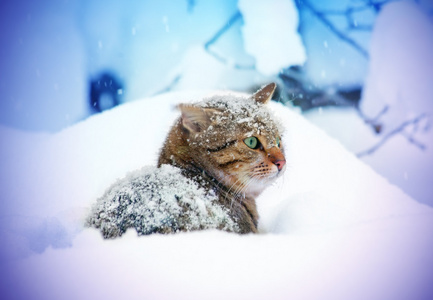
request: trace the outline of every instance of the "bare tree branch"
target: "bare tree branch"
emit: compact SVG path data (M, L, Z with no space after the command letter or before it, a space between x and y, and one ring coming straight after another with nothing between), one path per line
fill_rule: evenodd
M239 10L237 10L223 26L223 27L219 29L211 39L205 43L205 48L207 48L211 45L213 44L227 31L239 20L240 20L242 16Z
M424 119L428 118L427 114L422 114L417 117L413 119L404 122L398 127L391 131L387 134L383 136L383 137L377 144L370 148L357 154L357 157L361 158L361 157L372 154L376 151L383 145L391 138L397 134L402 134L409 142L417 147L422 150L426 149L425 145L415 140L414 136L406 133L404 131L407 127L412 125L416 126Z
M327 18L325 13L316 9L309 1L305 0L302 1L302 6L310 10L310 12L314 15L330 30L338 37L350 45L355 49L363 56L368 59L369 57L369 53L360 45L346 34L342 32Z
M413 144L422 150L425 150L427 147L423 144L417 141L413 136L408 134L404 132L399 133L408 140L409 143Z
M357 111L359 116L363 119L365 123L369 125L374 129L376 133L380 133L382 130L382 125L379 121L379 120L384 114L388 112L389 108L388 104L387 106L386 104L383 109L379 112L377 116L373 118L370 118L366 117L360 109L361 108L357 107Z
M217 42L219 38L225 34L236 22L241 20L242 18L241 12L238 9L230 18L204 45L205 50L210 54L216 58L216 59L225 64L231 65L233 68L238 69L246 69L251 70L255 69L255 65L243 65L235 63L232 63L227 59L221 55L211 49L211 46Z

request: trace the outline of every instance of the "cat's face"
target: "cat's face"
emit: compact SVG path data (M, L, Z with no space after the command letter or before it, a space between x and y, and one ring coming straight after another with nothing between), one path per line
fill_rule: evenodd
M281 130L264 103L253 97L249 98L230 96L217 96L195 105L181 105L182 117L182 123L187 133L187 138L192 157L195 163L204 169L232 192L254 197L259 194L284 172L286 163L282 143ZM268 95L263 102L267 102L272 94Z

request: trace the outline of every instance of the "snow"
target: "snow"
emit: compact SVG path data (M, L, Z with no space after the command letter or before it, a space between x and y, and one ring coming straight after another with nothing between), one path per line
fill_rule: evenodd
M430 79L433 75L433 69L425 67L433 65L433 54L430 50L433 44L433 25L429 17L414 3L402 2L387 5L377 20L371 43L371 64L364 91L364 97L361 107L365 114L371 117L378 115L385 105L389 105L390 109L381 120L388 126L387 131L392 130L403 120L424 113L432 113L432 100ZM405 26L398 28L392 26L398 20L405 20ZM400 44L403 39L405 41L404 45Z
M173 109L179 102L196 101L211 95L206 92L172 92L126 104L88 119L53 135L30 134L4 128L0 132L3 143L1 158L2 200L0 213L1 269L0 293L11 299L222 299L425 299L433 295L430 284L433 256L430 251L433 240L433 209L415 201L348 152L341 144L307 121L300 115L277 103L270 103L270 107L286 129L282 141L286 150L287 168L284 176L257 199L261 234L244 236L212 230L168 235L138 236L132 229L116 240L104 240L97 230L83 227L84 219L91 207L110 185L128 173L146 166L155 166L158 151L170 126L179 113Z
M35 4L29 0L20 0L7 3L1 7L1 27L10 29L0 32L1 51L0 88L4 101L0 102L0 124L25 130L56 132L89 116L94 112L89 104L88 86L90 80L99 78L105 72L112 74L124 85L122 89L122 101L126 102L154 95L168 90L217 89L246 90L270 80L253 68L256 59L245 52L241 30L241 17L222 35L206 48L207 44L238 10L237 1L226 0L210 1L131 1L126 4L114 0L74 1L58 2L50 0L42 0ZM218 53L225 61L219 61L212 53ZM236 68L237 64L247 68Z
M203 107L220 109L221 110L226 110L230 113L227 115L217 115L211 119L212 121L220 123L226 118L234 119L233 122L225 122L226 128L229 133L234 133L241 130L238 125L244 123L246 128L251 131L250 135L259 134L262 132L267 132L271 136L277 136L285 131L278 119L266 106L259 103L252 103L251 99L248 98L241 94L237 95L230 94L228 95L217 95L209 98L205 98L205 102L197 104ZM270 141L269 146L273 145L273 141ZM210 132L211 136L217 132Z
M361 107L364 113L371 117L376 117L386 104L390 106L390 110L383 116L382 121L388 126L384 129L389 131L396 127L403 120L424 113L431 113L433 109L430 78L433 78L433 69L425 66L433 66L433 54L431 50L433 43L433 24L426 13L414 3L408 2L397 2L387 5L377 19L371 42L371 60L368 77L366 81ZM404 21L405 26L398 27L394 26L397 21Z
M375 135L370 127L366 125L363 119L359 115L357 111L351 108L342 108L329 106L308 111L304 115L307 119L317 126L342 143L346 149L355 154L365 151L368 146L379 142L379 138Z
M302 36L302 40L306 51L307 60L304 66L307 78L311 81L313 85L321 87L336 86L359 86L363 84L368 70L368 58L363 55L353 47L341 39L328 24L324 24L315 14L312 10L305 8L305 3L303 1L304 7L300 12L301 25L300 30ZM352 29L350 28L352 19L362 25L373 25L375 20L375 13L373 7L369 9L359 11L358 9L364 5L350 0L326 1L314 0L308 0L308 6L311 6L320 13L326 13L321 17L325 17L332 26L344 36L352 40L365 50L368 50L370 41L371 31ZM353 9L352 13L345 15L344 11L349 8ZM333 14L328 12L339 11L344 14Z
M329 134L343 143L347 149L357 154L369 149L378 143L388 134L397 129L405 122L426 114L419 124L407 126L402 133L394 135L382 146L372 154L363 156L362 160L418 201L433 206L433 189L431 182L433 175L433 132L432 128L433 96L431 84L433 59L433 24L431 18L415 2L399 1L386 4L377 18L371 40L369 69L360 105L361 112L369 118L376 118L386 105L388 111L380 117L377 122L382 125L382 132L377 134L352 110L338 110L331 108L311 112L305 116ZM425 148L423 149L410 142L404 135L411 136Z
M305 50L302 43L300 35L297 31L298 23L298 14L293 0L273 0L269 1L247 0L239 0L238 5L244 21L242 32L246 52L252 55L256 60L256 68L263 74L268 75L274 75L279 73L281 69L294 65L301 65L305 62L306 58Z
M232 232L240 232L238 228L228 213L227 209L217 203L218 197L213 193L208 192L196 182L189 179L182 175L180 169L167 165L163 165L159 168L148 166L130 174L113 184L93 206L90 214L86 220L86 225L100 229L106 239L120 236L130 228L134 228L140 236L155 233L174 233L182 230L190 231L204 229L215 229L220 228Z
M179 78L172 90L176 91L196 89L198 88L205 90L218 88L236 90L240 91L251 87L252 84L259 84L264 82L266 77L260 74L256 70L248 69L238 69L219 61L211 55L200 45L191 45L191 47L187 50L177 66L169 73L169 77L173 82L177 78Z
M230 1L162 3L133 3L120 9L115 2L103 2L82 3L79 11L65 3L61 11L47 10L46 2L29 15L18 5L8 7L4 20L9 27L11 18L20 24L2 33L5 82L0 85L6 100L2 102L2 123L24 128L60 128L85 115L84 102L70 100L84 99L83 73L92 75L106 68L114 70L129 82L123 91L127 100L150 96L140 101L126 104L78 123L55 134L28 133L0 126L0 152L0 295L6 299L390 299L432 299L433 241L433 210L420 202L432 204L433 136L430 118L410 128L427 148L423 151L398 134L372 155L359 160L353 155L380 141L352 110L321 109L306 116L344 144L339 142L289 109L273 102L269 105L286 130L282 140L286 151L287 167L286 174L257 199L261 234L244 236L213 230L167 235L138 236L134 230L127 231L120 239L104 240L98 230L84 227L86 217L95 203L114 182L137 170L153 170L159 150L170 126L179 114L174 108L178 103L196 101L211 95L203 89L225 88L244 90L266 81L267 76L292 63L304 63L305 57L296 30L297 14L291 1L277 1L272 5L243 1ZM371 58L361 106L364 113L373 118L387 103L391 108L382 118L386 135L402 122L423 113L431 113L432 41L431 18L412 2L391 2L382 8L374 28L370 52ZM306 65L308 75L316 85L359 83L364 81L366 59L337 40L329 30L316 22L304 22L304 41L309 60ZM230 62L221 62L203 46L239 8L245 23L237 22L210 49ZM276 24L286 29L284 34L267 34ZM250 66L256 61L257 70L236 68L235 64ZM365 49L368 35L355 37ZM53 73L53 64L69 72ZM160 91L179 91L150 97ZM77 29L70 24L75 20L82 25ZM304 11L304 18L312 20L310 12ZM23 80L32 84L21 90ZM359 17L368 23L373 16ZM388 178L382 177L364 162Z

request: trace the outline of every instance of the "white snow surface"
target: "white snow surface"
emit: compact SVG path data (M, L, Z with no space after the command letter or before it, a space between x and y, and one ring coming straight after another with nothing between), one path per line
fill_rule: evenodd
M282 141L286 149L287 169L285 175L257 199L262 234L242 236L214 230L168 235L138 236L132 229L119 239L103 240L99 231L83 227L84 219L91 206L113 182L130 172L148 165L155 165L158 151L173 121L179 114L174 108L177 103L200 100L205 92L174 92L129 103L90 118L54 135L37 135L1 128L2 143L1 158L2 201L0 205L1 272L0 293L6 299L381 299L430 299L433 295L431 280L433 271L433 209L415 201L359 160L335 140L291 110L276 103L270 103L271 108L286 128Z
M244 23L242 29L242 33L246 51L256 59L256 67L261 73L269 76L274 75L279 73L281 69L293 65L302 65L306 59L306 53L299 34L297 31L299 16L293 0L270 0L266 1L254 0L239 0L238 5L243 17Z

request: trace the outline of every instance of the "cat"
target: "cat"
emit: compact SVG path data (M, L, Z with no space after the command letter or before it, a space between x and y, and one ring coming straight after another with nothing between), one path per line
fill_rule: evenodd
M85 225L100 229L105 238L113 238L121 235L129 228L134 228L139 235L208 229L216 229L243 234L258 232L258 216L255 199L261 192L283 174L286 162L281 137L283 129L266 106L271 99L276 87L275 82L265 86L249 97L230 95L217 95L194 104L178 104L181 115L172 126L160 152L157 167L146 167L130 174L111 186L92 208Z

